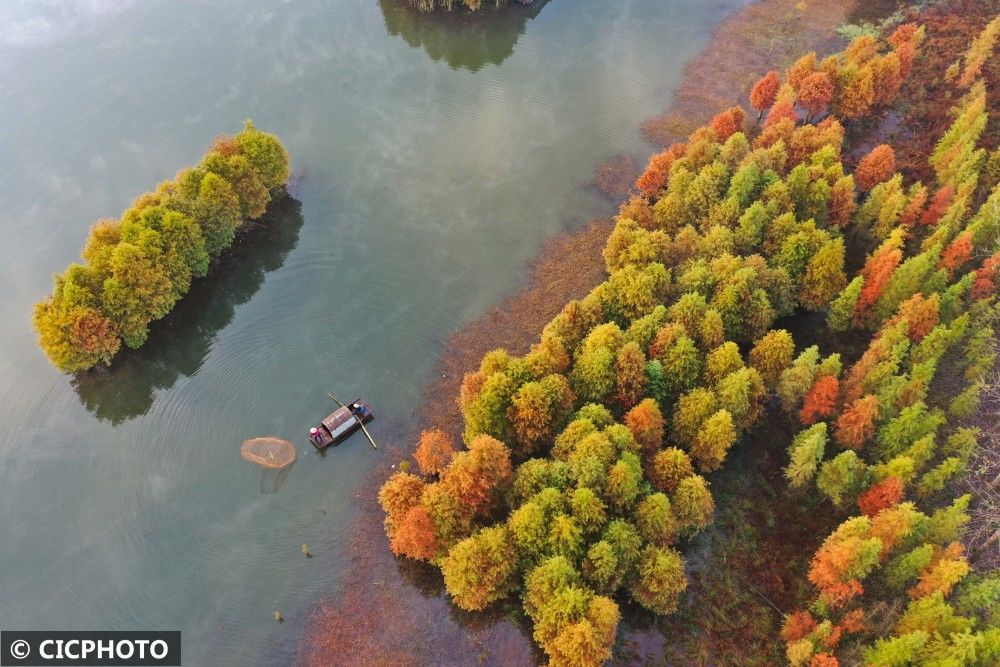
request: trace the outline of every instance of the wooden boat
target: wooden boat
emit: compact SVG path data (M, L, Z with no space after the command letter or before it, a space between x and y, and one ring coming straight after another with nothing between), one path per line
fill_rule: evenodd
M325 418L316 427L316 432L310 432L309 438L311 443L318 449L325 449L331 445L338 444L360 428L362 422L371 421L374 417L373 411L369 403L364 398L358 398L351 403L336 410Z

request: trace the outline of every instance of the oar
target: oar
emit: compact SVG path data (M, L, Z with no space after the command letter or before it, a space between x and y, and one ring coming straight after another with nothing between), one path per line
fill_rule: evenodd
M373 448L377 449L377 445L365 426L362 419L358 417L357 413L352 412L352 414L356 420L363 431L365 435L373 447ZM342 403L335 397L332 394L328 393L328 396L342 408L346 406Z

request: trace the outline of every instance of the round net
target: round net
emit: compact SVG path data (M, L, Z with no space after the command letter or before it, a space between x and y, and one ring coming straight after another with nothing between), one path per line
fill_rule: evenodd
M250 439L243 441L241 448L241 456L246 460L267 468L283 468L294 462L296 458L296 447L290 442L271 436Z

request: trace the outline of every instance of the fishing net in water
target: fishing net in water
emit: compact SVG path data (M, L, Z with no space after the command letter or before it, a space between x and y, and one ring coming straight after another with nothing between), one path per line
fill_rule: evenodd
M241 447L241 455L243 459L267 468L284 468L294 462L296 458L296 450L294 445L290 442L271 436L244 440Z

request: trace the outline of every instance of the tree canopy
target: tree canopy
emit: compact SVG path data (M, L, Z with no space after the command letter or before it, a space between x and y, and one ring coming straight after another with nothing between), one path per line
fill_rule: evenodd
M180 171L174 179L159 184L154 192L142 194L118 220L101 220L92 227L81 256L85 263L71 265L64 273L55 275L53 294L35 306L33 319L40 345L54 366L65 372L84 371L101 363L109 364L123 344L136 349L146 341L151 323L164 317L189 290L193 280L207 275L211 260L231 246L244 220L259 219L272 198L280 193L289 177L289 156L276 136L259 131L248 119L243 130L231 137L218 137L199 165Z

